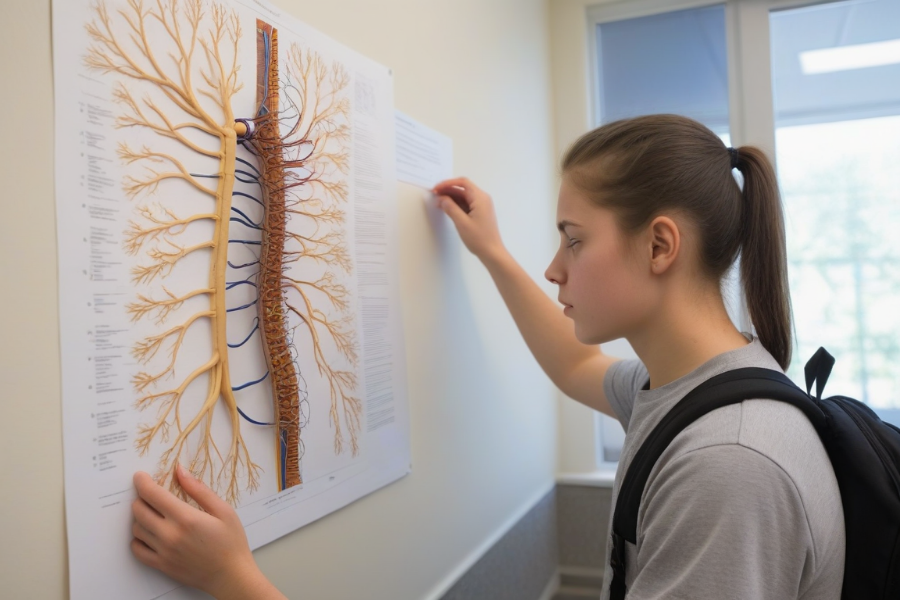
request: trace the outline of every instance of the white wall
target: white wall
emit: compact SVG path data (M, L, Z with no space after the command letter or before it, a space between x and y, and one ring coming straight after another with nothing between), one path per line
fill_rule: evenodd
M441 591L449 576L510 518L552 486L556 460L556 394L529 354L484 270L463 248L442 216L427 209L415 189L400 186L401 278L411 409L412 475L256 552L263 570L292 598L415 599ZM0 7L0 63L3 91L0 98L4 144L0 145L0 170L4 184L0 254L5 282L0 320L3 417L0 421L0 541L0 583L3 597L52 599L67 597L66 550L63 504L55 214L53 180L52 76L49 1L6 0ZM552 209L555 158L551 122L547 7L544 0L432 0L333 1L279 0L275 3L341 42L394 69L396 107L453 138L455 168L493 193L508 246L536 279L541 277L555 242Z

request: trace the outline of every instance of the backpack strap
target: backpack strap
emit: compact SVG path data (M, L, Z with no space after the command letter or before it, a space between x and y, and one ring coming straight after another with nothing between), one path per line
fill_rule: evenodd
M784 401L795 406L804 412L818 431L825 431L826 417L817 402L799 388L785 374L769 369L752 367L733 370L709 379L690 392L669 411L651 432L638 450L629 466L618 494L613 519L611 567L613 571L610 600L625 600L625 541L636 544L637 518L645 485L656 462L671 442L683 429L702 416L719 408L752 399L768 399Z

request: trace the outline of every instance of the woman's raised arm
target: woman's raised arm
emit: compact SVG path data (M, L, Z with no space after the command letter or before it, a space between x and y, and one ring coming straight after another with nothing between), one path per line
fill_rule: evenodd
M513 258L502 243L491 197L466 178L457 178L444 181L436 185L433 191L437 196L439 206L452 220L464 244L487 268L527 345L544 371L558 388L570 397L610 416L615 416L603 390L603 380L609 366L619 359L602 354L598 346L583 345L575 336L573 323Z

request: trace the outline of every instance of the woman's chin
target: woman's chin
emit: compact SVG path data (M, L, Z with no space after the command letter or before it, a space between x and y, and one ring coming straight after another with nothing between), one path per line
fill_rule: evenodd
M577 321L575 323L575 335L579 342L586 345L598 345L606 341L602 335L598 335L597 332L587 331L579 327Z
M584 324L579 325L579 322L574 318L574 333L579 342L586 345L598 345L610 342L617 339L624 337L623 332L612 332L607 329L602 330L592 329Z

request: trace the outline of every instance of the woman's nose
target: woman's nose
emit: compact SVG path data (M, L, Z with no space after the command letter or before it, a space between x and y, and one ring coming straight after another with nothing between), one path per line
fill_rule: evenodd
M557 264L557 254L551 262L544 274L546 279L552 283L559 285L564 281L564 274Z

